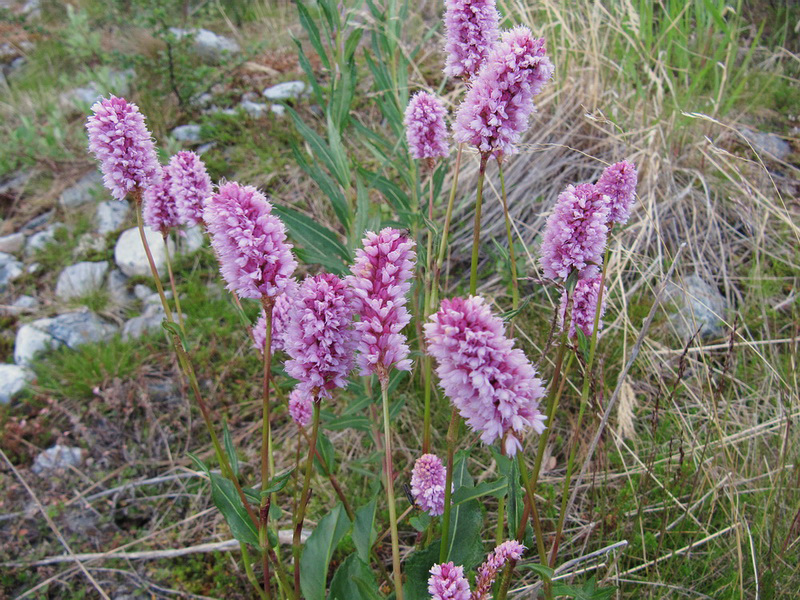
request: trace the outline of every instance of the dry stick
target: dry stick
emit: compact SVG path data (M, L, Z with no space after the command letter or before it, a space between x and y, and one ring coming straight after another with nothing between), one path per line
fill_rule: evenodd
M107 600L111 600L98 583L87 570L81 561L77 558L51 518L47 513L36 495L21 475L8 458L3 450L0 448L0 454L11 470L26 490L32 499L61 544L70 556L70 560L73 560L98 592L103 599Z
M402 576L399 549L399 538L397 524L396 506L394 492L394 484L393 463L391 445L391 435L389 415L388 388L388 374L379 364L379 380L381 385L384 434L386 488L387 501L389 512L392 548L393 575L395 586L395 596L397 600L403 600Z
M619 396L622 385L633 363L637 357L646 334L654 318L657 309L661 302L661 298L676 267L683 248L687 245L684 241L680 246L667 273L664 278L648 315L643 324L642 329L632 349L631 355L619 377L617 385L609 401L597 431L591 443L585 461L577 478L564 515L568 514L574 504L579 489L600 439L607 425L610 415Z
M300 580L300 539L306 506L308 502L310 482L313 463L314 452L316 448L320 416L320 399L314 398L314 410L311 441L306 461L303 487L299 506L295 517L293 543L292 549L294 561L294 580L295 592L298 597L301 597Z
M171 263L171 258L168 245L168 233L165 229L162 234L165 250L166 261L170 283L173 294L173 298L174 300L180 328L184 335L186 336L179 296L176 286Z
M566 475L564 479L559 519L557 523L556 533L551 550L549 562L550 567L554 568L564 524L566 504L570 485L582 422L588 398L596 350L600 317L610 252L607 247L605 255L596 305L588 360L585 369L577 425L575 429L568 458ZM564 328L569 327L565 321Z

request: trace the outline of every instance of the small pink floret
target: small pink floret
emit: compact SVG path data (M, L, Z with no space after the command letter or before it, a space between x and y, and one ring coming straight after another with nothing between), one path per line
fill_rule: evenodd
M431 159L447 157L449 153L449 147L447 139L448 133L445 121L446 110L439 98L427 92L421 91L413 95L406 109L404 122L406 129L406 135L412 157L416 159Z
M439 564L435 564L429 571L431 575L428 581L428 590L432 600L470 600L470 590L469 583L464 575L463 566L455 566L453 562Z
M432 454L425 454L416 460L412 473L411 482L411 492L417 505L424 511L433 516L443 515L446 477L446 469L439 458Z

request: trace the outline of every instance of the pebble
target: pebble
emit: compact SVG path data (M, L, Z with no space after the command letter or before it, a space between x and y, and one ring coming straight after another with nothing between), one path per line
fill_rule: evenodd
M63 269L59 276L56 284L55 293L60 300L69 300L82 297L97 291L102 288L109 265L108 260L98 262L80 262Z
M36 474L41 474L60 469L66 469L70 467L77 467L81 464L83 457L84 450L77 447L73 447L57 444L39 454L36 458L30 470Z

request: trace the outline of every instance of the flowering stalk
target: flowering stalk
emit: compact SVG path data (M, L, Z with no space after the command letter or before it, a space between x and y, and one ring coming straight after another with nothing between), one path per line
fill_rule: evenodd
M449 232L460 170L463 148L463 144L459 144L454 169L453 182L450 193L447 206L443 231L436 260L433 271L433 278L432 291L428 310L429 314L433 312L434 308L438 305L438 300L440 277L442 268L446 254L449 236Z
M312 423L312 430L306 462L303 486L300 500L295 517L293 539L294 581L295 593L297 597L301 597L300 578L301 536L306 507L309 499L309 491L312 468L317 442L320 412L320 402L318 398L314 398L314 413Z
M391 431L389 417L388 384L388 374L378 374L381 386L383 415L385 462L386 490L389 513L392 549L393 575L397 600L403 600L402 578L399 551L399 538L397 524L396 506L394 492L394 480L391 438Z
M489 156L489 153L482 153L480 161L478 178L473 235L473 239L470 276L470 295L475 295L477 290L477 272L479 249L483 188L486 168Z
M454 455L458 426L458 409L453 407L451 418L446 437L447 447L447 460L444 503L444 509L442 519L442 533L440 547L439 562L442 563L447 559L451 505L452 481Z
M512 284L512 308L516 311L519 307L520 296L519 291L519 287L511 223L508 206L504 174L501 158L499 156L497 160L501 187L501 191L506 229L509 247L510 264Z
M578 443L578 434L581 430L582 421L589 394L592 371L595 355L600 321L603 305L603 298L610 250L607 247L597 298L597 302L594 315L594 322L590 344L589 355L585 369L577 424L573 435L562 492L562 497L559 520L557 524L556 533L551 551L549 565L554 566L566 516L566 508L571 480L573 474L575 457ZM564 328L568 327L565 321Z
M264 297L262 301L266 323L265 341L263 355L263 387L262 410L261 488L262 492L268 487L270 474L274 472L274 459L272 454L270 408L270 383L272 348L272 324L273 302L271 297ZM267 550L269 543L267 533L270 501L275 499L275 494L272 494L272 498L262 493L261 497L259 527L259 541L262 547L265 591L269 595L269 567L267 557Z
M186 335L180 303L180 298L177 290L171 263L171 258L168 243L168 235L167 231L162 233L164 244L167 268L171 287L175 303L176 311L178 318L178 323L183 334Z

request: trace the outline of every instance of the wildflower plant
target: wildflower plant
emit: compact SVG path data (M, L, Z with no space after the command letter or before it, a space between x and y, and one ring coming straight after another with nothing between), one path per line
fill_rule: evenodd
M372 41L380 52L371 64L377 79L398 82L382 105L408 143L407 167L398 184L351 163L343 149L342 132L348 127L347 108L353 98L344 79L362 32L328 0L321 0L322 14L315 22L302 2L297 7L323 65L334 74L328 85L335 102L322 102L326 92L312 77L313 92L326 108L327 140L312 131L291 113L302 135L312 142L326 171L296 153L300 166L321 185L345 229L356 222L364 230L336 233L251 186L230 181L213 183L198 155L179 151L162 169L144 118L133 103L114 97L97 102L88 121L89 148L100 162L105 184L116 198L134 198L140 230L166 316L164 324L209 433L219 471L192 457L210 483L212 497L237 540L246 577L259 598L381 598L388 590L396 597L466 600L505 599L518 562L531 560L547 598L553 598L552 570L557 564L578 437L571 438L559 516L552 536L539 517L536 492L543 459L573 356L584 366L577 431L583 420L602 315L607 308L608 236L613 227L627 223L635 201L636 167L626 160L607 167L596 182L576 182L561 193L542 234L538 258L545 280L558 293L551 337L558 337L553 370L526 352L515 334L521 299L502 165L515 152L535 110L534 101L555 73L543 40L522 26L503 31L494 1L445 1L447 52L443 73L458 79L460 97L451 116L439 98L420 90L403 106L399 90L406 79L387 58L396 49L396 29ZM263 361L259 468L251 472L240 465L230 431L213 416L219 404L198 383L182 315L178 285L169 269L178 318L176 323L144 235L145 223L165 237L181 227L200 226L207 234L225 284L236 304L256 302L261 312L245 332ZM511 301L477 294L482 192L490 159L497 163L511 261ZM471 155L479 162L469 294L445 294L442 282L459 170ZM375 459L362 465L361 472L386 494L357 507L336 477L333 446L322 431L353 421L370 434ZM469 450L456 454L458 447L489 446L500 476L475 486L468 470ZM400 410L413 420L416 405L390 402L400 382L422 402L419 436L403 436L394 425ZM484 512L478 499L496 497L495 548L481 565ZM321 484L314 474L326 478L339 502L331 508L326 494L315 494L325 510L306 520L312 494ZM273 429L297 444L295 469L283 463L287 451L276 452ZM355 549L329 578L332 556L348 531ZM452 186L443 212L438 204L443 171L452 168ZM385 15L370 3L375 18L389 29L399 25L391 2ZM431 416L451 410L447 433L433 431ZM284 549L278 526L291 520L291 553ZM391 201L370 212L369 196L379 193ZM400 515L405 496L394 492L406 483L410 503ZM427 221L419 191L428 183ZM323 44L320 29L337 44L335 52ZM391 554L379 552L383 537L390 537ZM378 538L375 524L385 520L386 534ZM346 212L351 199L360 207L356 216ZM526 555L525 541L536 548L536 559ZM355 395L357 409L345 407ZM285 488L294 479L294 495Z

